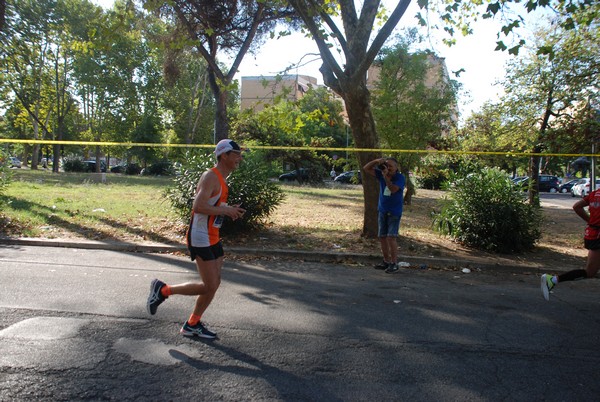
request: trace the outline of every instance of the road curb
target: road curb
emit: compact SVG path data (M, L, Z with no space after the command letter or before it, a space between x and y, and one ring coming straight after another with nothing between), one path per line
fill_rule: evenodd
M187 247L183 245L153 244L80 240L76 241L56 239L18 238L0 238L0 244L7 245L24 245L44 247L56 247L107 250L129 252L154 253L164 253L187 252ZM263 249L236 247L225 247L225 251L232 255L239 256L270 257L300 260L309 262L376 264L382 256L373 254L333 252L323 252L277 249ZM496 272L522 274L539 274L548 269L537 264L505 265L497 263L482 263L477 261L448 258L399 255L399 261L407 263L413 268L422 269L450 269L489 272Z

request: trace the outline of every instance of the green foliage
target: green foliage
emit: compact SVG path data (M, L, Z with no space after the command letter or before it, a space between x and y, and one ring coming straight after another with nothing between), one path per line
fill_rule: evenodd
M132 140L139 143L160 143L162 139L160 133L158 119L155 117L148 115L144 115L139 126L134 130ZM143 165L151 164L159 158L160 149L157 147L134 147L130 150L130 154L135 156L141 161Z
M245 154L244 159L239 168L228 177L229 195L228 204L233 205L241 204L247 211L242 218L235 221L226 219L221 229L221 233L232 233L256 228L260 226L284 199L284 194L278 185L270 180L268 174L269 170L264 158L257 154ZM215 165L214 155L205 153L193 154L189 152L175 179L175 185L165 191L165 195L170 201L178 216L184 221L188 221L191 215L191 209L197 183L204 172Z
M434 154L423 157L419 166L417 183L420 188L438 190L444 188L449 179L452 174L456 164L452 156L441 154Z
M3 196L6 189L10 183L12 178L12 172L10 169L8 162L8 156L4 149L0 148L0 206L3 201Z
M411 51L412 46L420 40L415 30L408 30L403 37L396 37L397 42L393 47L383 49L376 64L381 68L373 94L373 113L383 145L395 149L423 149L430 145L437 149L445 148L445 140L449 130L455 123L454 119L457 83L450 80L445 72L442 59L429 51ZM420 156L413 154L396 155L402 172L410 171L420 164Z
M435 215L433 221L434 228L441 233L449 235L458 241L468 246L492 252L521 252L533 248L535 243L540 237L541 213L539 207L527 203L521 191L513 185L504 172L497 169L486 168L478 172L472 173L461 179L456 180L450 190L450 198L444 200L441 212Z
M480 19L494 19L501 22L503 26L497 34L496 51L506 51L515 56L519 55L519 50L531 44L523 39L522 30L528 25L524 23L524 13L531 14L537 10L544 9L557 21L562 29L566 31L579 31L593 25L593 21L597 21L600 13L600 7L596 0L528 0L524 2L517 0L500 1L494 0L485 1L477 0L472 1L454 0L431 1L421 0L418 3L423 12L418 13L419 24L433 28L442 29L449 36L442 41L450 46L456 42L454 38L459 31L464 35L473 34L472 23ZM525 13L521 11L518 7L519 3L523 4ZM433 18L431 14L437 14L438 22Z
M84 172L88 171L88 167L80 158L74 157L66 157L63 161L63 170L66 172Z
M285 197L284 193L278 185L270 180L267 167L263 159L256 155L244 155L244 160L238 169L228 178L229 190L229 204L234 205L240 204L247 211L242 218L234 222L227 220L222 229L226 233L236 232L256 228L263 224L281 203Z
M318 148L327 147L341 147L345 146L347 139L343 121L341 117L342 111L342 106L326 88L309 89L300 100L293 102L282 101L274 105L269 106L258 112L248 111L241 114L235 129L236 137L248 145L260 145L306 147ZM323 175L329 172L334 152L307 150L302 149L290 151L275 150L266 151L263 158L280 161L287 168L291 170L302 168L308 168L316 174L309 176L309 182L321 182ZM343 162L338 159L338 164Z
M417 183L420 188L427 189L437 190L442 189L443 185L448 181L449 175L448 170L426 170L420 175L419 175Z
M164 176L170 176L174 174L174 169L173 164L168 161L162 161L154 163L143 170L143 175ZM129 171L129 166L128 169Z

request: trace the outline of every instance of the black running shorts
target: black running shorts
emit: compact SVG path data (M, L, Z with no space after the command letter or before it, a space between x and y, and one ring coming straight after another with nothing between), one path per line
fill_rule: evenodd
M224 252L221 241L211 246L205 247L199 247L187 246L190 253L191 260L195 261L197 257L201 258L204 261L212 261L224 256Z

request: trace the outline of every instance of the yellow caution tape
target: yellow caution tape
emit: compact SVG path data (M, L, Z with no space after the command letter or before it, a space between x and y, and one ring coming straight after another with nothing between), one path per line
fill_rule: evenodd
M441 150L417 150L395 149L371 148L310 147L276 146L264 146L252 145L251 149L280 150L302 150L350 152L379 152L388 154L399 153L439 154L456 155L498 155L510 157L550 156L557 157L578 157L585 156L594 158L597 154L571 153L545 153L523 152L489 151L463 151ZM214 148L215 144L175 144L153 143L115 142L89 141L67 141L45 140L21 139L0 139L0 143L31 144L60 145L99 146L143 147L191 148L205 148L210 149Z

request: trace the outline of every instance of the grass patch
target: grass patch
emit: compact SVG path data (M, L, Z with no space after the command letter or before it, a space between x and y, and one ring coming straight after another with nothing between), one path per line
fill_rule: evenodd
M123 176L114 174L64 173L56 174L45 171L22 170L14 173L13 181L6 191L5 195L6 203L3 208L4 228L0 228L5 234L32 237L42 237L55 238L72 236L98 240L127 240L178 241L178 235L171 230L176 221L170 206L163 196L164 189L171 184L172 178L133 176Z

